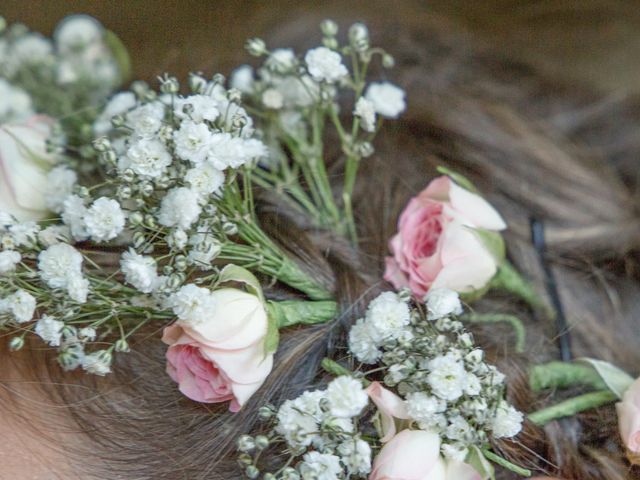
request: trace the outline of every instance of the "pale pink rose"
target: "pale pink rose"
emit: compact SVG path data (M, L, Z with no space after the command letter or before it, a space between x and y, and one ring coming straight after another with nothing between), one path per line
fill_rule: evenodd
M434 433L418 430L403 430L391 439L380 451L374 460L369 480L481 480L481 476L470 466L459 462L447 464L440 454L440 437Z
M630 459L634 458L638 458L637 454L640 454L640 380L638 378L624 394L622 401L616 404L619 422L619 429L624 443L630 454Z
M377 407L380 417L382 432L383 436L380 440L384 443L390 440L396 435L397 427L396 422L399 420L408 420L409 417L405 403L399 396L385 388L378 382L372 382L365 391Z
M446 176L435 178L418 196L411 199L401 215L398 224L398 233L390 240L390 249L393 255L386 258L386 268L384 278L398 288L409 287L416 297L422 298L432 288L447 288L461 293L472 292L483 288L497 272L498 261L471 229L500 231L506 228L505 222L495 209L483 198L461 187Z
M46 151L46 141L50 134L54 122L51 118L41 115L35 115L23 123L6 124L0 125L0 212L5 212L14 216L20 221L38 220L44 218L47 213L46 195L47 185L47 173L53 166L55 162L55 156Z
M273 354L266 355L264 345L268 323L266 310L258 297L237 289L225 288L211 292L215 299L215 309L208 318L194 324L179 320L165 329L162 341L169 346L166 354L168 375L178 383L180 391L192 400L205 403L215 403L231 401L230 410L236 413L260 387L272 369L273 361Z

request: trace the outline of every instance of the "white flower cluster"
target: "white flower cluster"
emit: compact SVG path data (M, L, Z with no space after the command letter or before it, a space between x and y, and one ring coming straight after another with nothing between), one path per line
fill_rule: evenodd
M84 15L68 16L57 27L52 40L31 31L21 24L10 25L0 36L0 78L0 111L0 123L24 120L35 111L50 114L72 113L72 109L102 101L121 81L122 73L107 39L108 35L103 26L93 18ZM44 95L44 89L51 89L50 95Z
M282 470L278 476L271 474L274 479L332 480L345 479L365 479L371 471L372 452L371 447L358 433L357 420L369 402L368 397L360 381L348 376L341 376L333 380L325 390L307 391L297 398L284 402L275 415L276 422L273 433L283 438L289 451L293 452L291 466ZM238 443L239 450L245 453L251 452L259 441L259 436L254 441L251 437L243 436Z
M504 375L483 360L483 352L474 346L473 338L454 317L462 313L462 306L456 292L442 289L430 292L425 299L425 309L419 308L410 309L404 294L384 293L371 302L365 318L360 320L352 327L349 337L349 349L356 359L369 364L381 362L387 371L383 381L387 386L396 388L404 398L409 417L419 428L440 434L443 439L442 453L449 458L464 460L470 446L486 444L490 438L512 437L520 432L523 415L504 400Z

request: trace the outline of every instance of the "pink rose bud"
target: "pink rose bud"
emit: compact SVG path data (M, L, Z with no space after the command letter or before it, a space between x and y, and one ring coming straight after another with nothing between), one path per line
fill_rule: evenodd
M405 403L399 396L385 388L378 382L373 382L365 391L377 407L379 412L383 437L380 439L383 443L388 441L395 436L397 429L396 422L399 420L408 420L409 417Z
M408 287L416 297L421 298L432 288L446 288L462 293L468 293L483 289L496 273L500 260L494 256L473 229L495 232L505 229L506 225L499 213L482 197L459 186L446 175L435 179L418 195L411 199L400 216L397 234L390 240L390 249L393 255L386 258L385 278L398 289Z
M231 401L230 410L236 413L260 387L272 369L273 354L266 355L264 345L268 327L267 313L260 299L254 295L236 289L224 288L212 292L214 309L207 318L197 322L178 321L166 328L162 339L169 347L166 354L168 375L178 383L180 391L190 399L205 403L215 403Z
M54 122L51 118L41 115L35 115L23 123L5 124L0 125L0 212L5 212L14 216L20 221L40 220L47 215L47 186L48 182L47 173L53 167L56 157L46 150L46 141L51 133L51 129Z
M395 436L383 447L374 460L369 480L481 480L481 476L469 465L459 462L446 463L440 455L440 438L437 434L420 430L404 430Z
M640 464L640 380L638 378L624 394L622 401L616 404L619 422L619 429L624 443L629 453L629 458L633 463Z

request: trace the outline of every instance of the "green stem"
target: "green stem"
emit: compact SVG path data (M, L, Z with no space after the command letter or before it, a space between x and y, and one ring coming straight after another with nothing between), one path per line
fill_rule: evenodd
M534 309L544 308L545 306L537 293L529 282L523 278L520 274L506 259L500 266L496 275L492 280L490 286L491 287L503 290L519 297L527 303Z
M578 396L564 401L557 404L532 413L528 417L531 422L539 426L542 426L556 419L571 416L581 412L587 410L611 403L619 399L614 393L608 390L603 391L593 392Z
M276 321L278 329L296 325L309 325L329 322L336 318L337 312L337 304L332 301L270 301L266 303L269 311L269 316Z
M511 471L524 477L529 477L533 474L530 470L520 467L497 455L488 449L481 450L482 452L487 459Z
M566 388L578 385L589 386L598 390L606 390L607 386L598 373L591 366L555 361L546 364L534 366L530 371L529 380L531 389L536 392L546 389L555 388Z
M526 330L521 320L517 317L513 315L503 314L480 314L472 313L462 317L462 321L467 321L473 323L493 323L502 322L509 323L512 327L515 333L516 337L515 351L518 353L524 352L526 344Z

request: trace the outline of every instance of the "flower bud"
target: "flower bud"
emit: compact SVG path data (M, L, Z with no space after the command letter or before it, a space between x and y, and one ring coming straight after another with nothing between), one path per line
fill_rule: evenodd
M195 94L199 94L203 92L207 86L207 82L205 78L200 74L191 73L189 76L189 87L191 91Z
M104 152L111 149L111 143L107 137L98 137L100 138L96 138L93 142L93 146L96 151L100 152Z
M259 477L260 472L257 467L253 466L255 465L251 465L246 468L245 472L246 476L250 479L255 479Z
M132 169L128 168L122 172L121 177L121 178L124 182L129 183L133 182L135 178L135 173Z
M153 185L149 182L145 182L141 184L139 189L141 194L145 197L148 197L152 195L154 191L154 189Z
M134 233L133 238L133 245L135 249L138 249L143 246L146 242L146 237L144 233L145 232L138 231Z
M257 435L255 439L255 445L258 450L262 450L266 449L269 445L270 441L268 437L264 435Z
M78 196L79 196L83 198L88 198L90 194L88 188L84 186L80 186L77 191Z
M169 76L165 74L165 76L159 79L161 83L160 90L162 93L174 95L174 94L178 93L180 88L178 80L175 77Z
M147 83L141 80L133 81L130 88L138 98L143 99L147 93L150 89Z
M237 449L242 452L251 452L256 446L254 439L249 435L241 435L237 441Z
M163 274L168 276L175 272L173 266L169 265L165 265L163 268Z
M114 345L114 348L116 352L126 353L130 351L130 348L128 342L124 338L117 340Z
M323 35L329 37L333 37L337 35L339 28L336 22L330 19L326 19L320 24L321 31Z
M183 255L177 255L174 259L174 264L173 264L175 269L180 272L184 272L187 269L188 265L187 258Z
M363 142L357 145L357 151L359 155L363 158L367 158L374 154L374 150L375 152L373 145L369 142Z
M130 225L135 226L141 225L144 220L144 216L142 213L138 212L134 212L129 215L129 221Z
M364 24L360 23L355 23L350 27L349 32L349 38L351 46L358 52L363 52L369 48L369 33L367 28Z
M334 50L338 48L339 44L336 38L334 37L324 37L322 40L323 45L328 48Z
M120 128L125 125L126 120L124 116L117 114L119 115L114 115L111 119L111 123L114 128Z
M266 473L263 477L264 480L276 480L277 478L274 474L270 473Z
M77 337L78 333L78 331L76 327L72 325L64 325L61 331L62 336L66 339L73 339Z
M231 88L227 93L227 97L229 101L234 103L238 103L241 101L242 97L242 92L239 90L235 88Z
M290 467L288 467L283 470L281 479L286 480L300 480L300 474L294 469Z
M100 159L104 164L108 165L115 166L117 162L117 156L114 150L108 150L100 154Z
M120 200L126 200L130 199L132 195L132 191L130 187L128 186L124 186L124 185L119 187L117 191L117 195ZM140 212L136 212L134 213L138 213Z
M25 343L24 338L20 337L15 337L11 339L9 343L9 347L11 351L17 351L23 348Z
M261 420L267 420L273 417L276 413L275 409L273 405L265 405L260 407L258 411L258 415Z
M382 64L384 68L389 69L394 67L395 65L395 60L393 56L387 53L385 53L382 58Z
M144 221L144 225L148 228L152 229L156 228L157 225L156 220L154 216L150 214L146 215L145 216Z
M237 234L238 230L237 225L231 222L225 222L222 227L224 232L224 233L231 236Z
M259 57L266 54L267 52L266 46L265 42L261 39L257 38L252 38L247 41L245 47L249 54L253 56Z
M238 463L242 466L248 465L252 465L253 463L253 458L249 455L246 453L244 453L238 456Z

